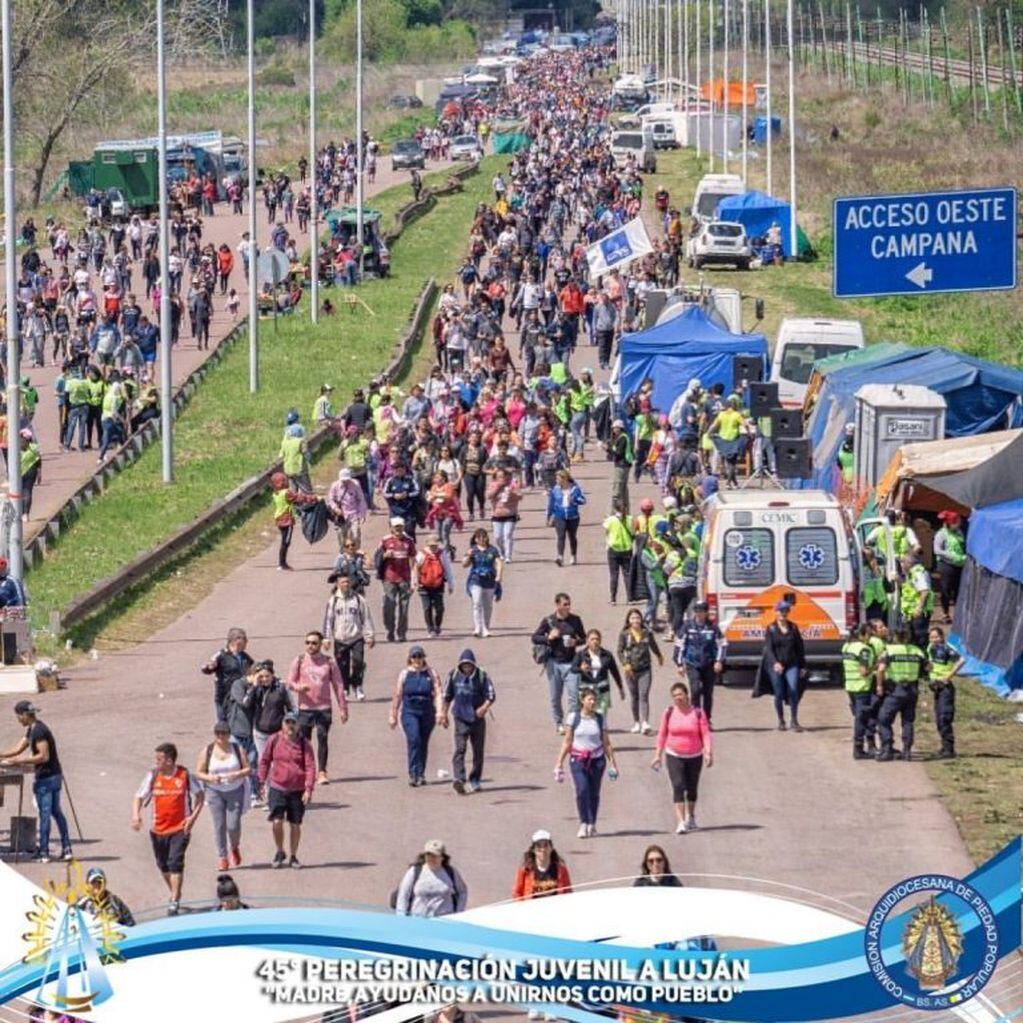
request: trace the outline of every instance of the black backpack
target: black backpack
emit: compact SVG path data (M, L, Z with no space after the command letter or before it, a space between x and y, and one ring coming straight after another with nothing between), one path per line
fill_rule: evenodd
M407 903L404 907L405 914L409 914L414 900L414 889L425 864L416 862L412 867L413 873L412 881L409 887L409 893ZM441 865L448 878L454 892L453 901L457 898L456 885L453 868L446 862ZM395 888L389 895L389 904L392 909L397 909L397 901L399 889Z

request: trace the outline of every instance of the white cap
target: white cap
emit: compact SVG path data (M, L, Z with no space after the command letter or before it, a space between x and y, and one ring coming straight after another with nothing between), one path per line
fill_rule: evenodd
M404 526L405 522L404 518L398 516L394 516L389 519L389 525L394 526L399 525Z
M552 841L552 837L550 832L544 829L539 829L533 833L531 841L534 844L541 841Z
M424 845L423 852L427 854L438 855L444 855L446 850L443 842L438 839L430 839Z

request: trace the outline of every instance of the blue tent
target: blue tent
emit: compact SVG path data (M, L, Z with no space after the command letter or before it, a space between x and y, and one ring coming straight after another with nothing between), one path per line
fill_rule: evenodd
M966 658L963 674L972 675L1001 695L1007 696L1012 689L1023 688L1023 498L975 509L970 516L967 538L967 559L957 602L952 643ZM991 608L998 608L998 614L989 613Z
M899 351L886 358L834 370L825 378L805 432L811 440L814 466L811 480L795 482L796 487L835 490L839 481L835 457L844 437L844 425L855 417L855 393L865 384L915 384L929 388L946 398L946 437L969 436L1023 425L1023 372L1001 365L938 347L924 347Z
M757 191L750 191L745 193L726 197L719 202L715 214L716 219L743 224L748 238L763 237L776 221L781 228L783 252L786 259L794 258L793 240L791 236L791 208L789 203Z
M754 119L752 131L752 139L755 144L762 145L766 143L767 137L767 116L758 116ZM781 117L771 116L772 137L780 137L782 130L782 126Z
M643 332L622 335L618 376L621 397L633 393L647 376L654 379L654 404L666 413L692 377L698 378L705 388L719 382L729 389L733 386L733 357L737 355L760 356L767 370L767 342L763 334L734 334L716 325L702 308L693 305L679 316Z

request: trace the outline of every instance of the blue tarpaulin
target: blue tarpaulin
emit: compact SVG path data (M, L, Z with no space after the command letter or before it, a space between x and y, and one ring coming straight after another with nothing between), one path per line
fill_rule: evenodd
M835 370L825 378L804 434L810 438L813 454L813 471L811 480L793 482L796 488L837 490L839 472L834 460L844 437L844 425L855 418L855 393L865 384L914 384L930 388L947 399L946 437L960 437L1023 426L1023 372L991 362L937 347L908 349L879 360Z
M767 370L767 342L763 334L734 334L716 325L702 308L695 305L677 317L643 332L622 335L618 376L621 397L634 392L648 375L654 380L654 405L665 414L692 378L698 378L705 388L719 382L729 389L733 386L733 356L738 355L761 357Z
M995 573L1023 584L1023 499L1018 499L977 509L969 517L969 530L967 542L967 552L978 564Z
M716 219L743 224L747 235L750 239L764 236L775 222L781 227L783 252L786 259L793 258L794 250L791 228L790 203L756 191L750 191L739 195L728 196L719 202L715 215Z
M752 131L752 138L753 142L759 145L765 144L767 139L767 116L758 116L754 119ZM773 137L780 137L782 129L782 123L781 118L772 116L771 121Z

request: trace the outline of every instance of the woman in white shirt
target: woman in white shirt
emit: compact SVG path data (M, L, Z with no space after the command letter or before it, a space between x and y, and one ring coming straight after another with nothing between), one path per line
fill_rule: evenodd
M615 754L603 715L597 711L597 693L592 687L580 688L578 709L567 716L565 736L557 758L554 772L556 782L564 781L563 765L567 756L576 793L576 802L580 825L577 838L593 837L597 834L595 825L599 808L601 781L609 763L608 778L616 780L619 772Z
M213 821L214 836L218 857L218 871L241 865L240 843L241 819L248 804L250 765L245 749L231 739L229 727L225 722L218 722L214 727L214 741L200 753L194 777L205 784L205 801Z
M405 873L394 897L394 908L397 914L425 917L437 917L459 912L465 909L467 902L467 887L459 872L453 866L441 840L433 839L426 842L422 852Z

